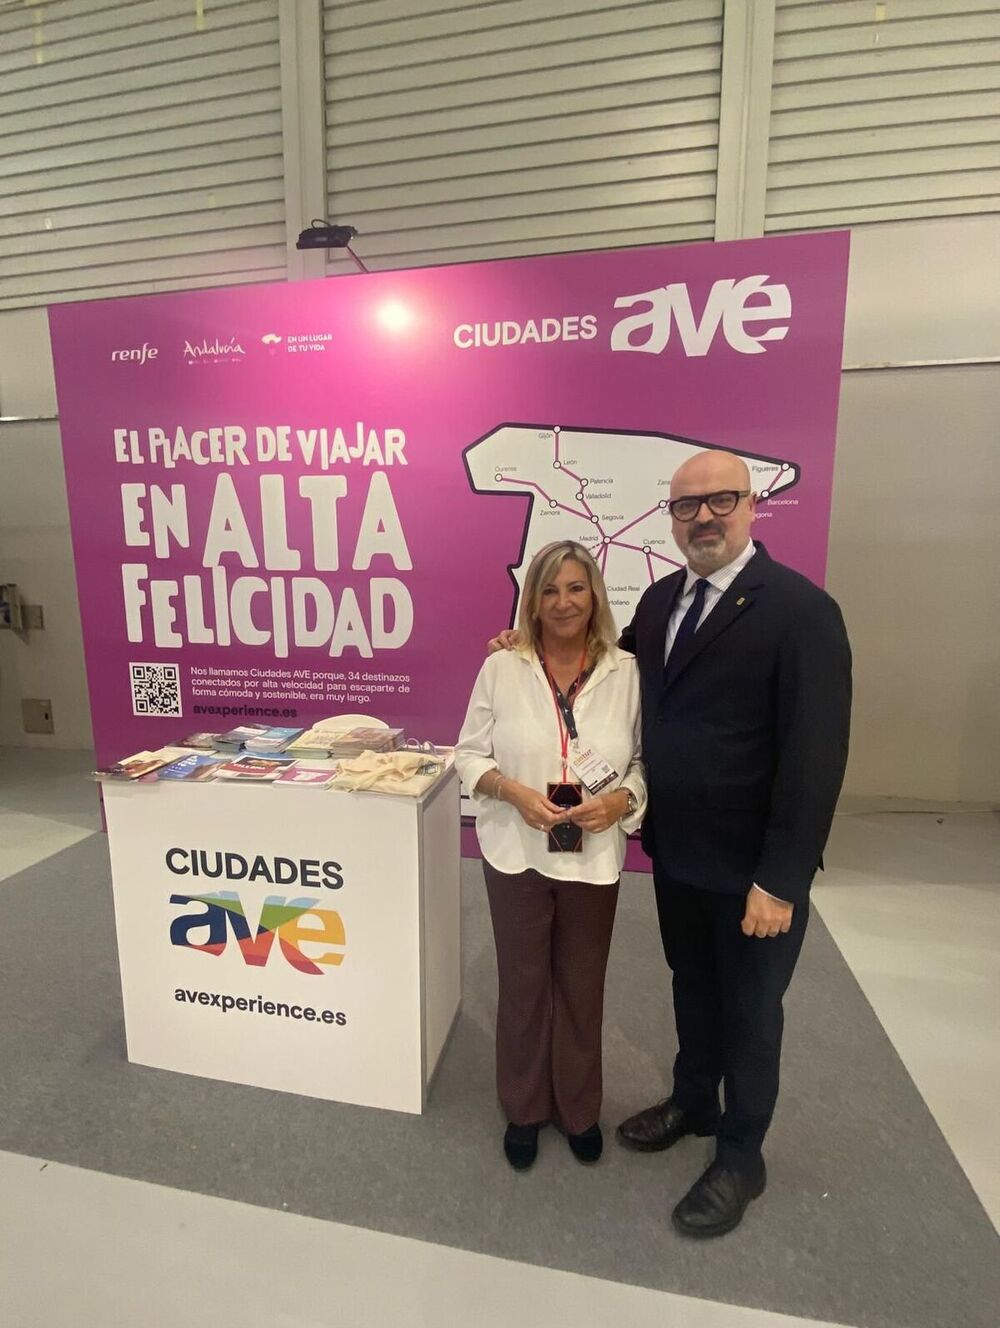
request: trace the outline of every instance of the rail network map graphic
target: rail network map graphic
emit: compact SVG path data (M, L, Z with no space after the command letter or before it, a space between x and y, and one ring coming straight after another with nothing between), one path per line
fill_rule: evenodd
M652 582L686 564L672 536L667 504L671 477L683 462L709 444L664 434L505 423L464 450L463 457L473 491L529 499L521 548L516 562L509 569L517 590L510 623L515 622L527 564L538 549L555 540L574 540L591 551L604 575L612 611L620 631L631 620L638 600ZM752 490L764 501L797 483L801 471L795 463L735 451L750 468Z

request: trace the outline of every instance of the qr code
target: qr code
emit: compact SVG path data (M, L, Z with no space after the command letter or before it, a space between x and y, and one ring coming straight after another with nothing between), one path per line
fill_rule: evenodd
M138 716L181 717L182 713L178 664L129 663L133 713Z

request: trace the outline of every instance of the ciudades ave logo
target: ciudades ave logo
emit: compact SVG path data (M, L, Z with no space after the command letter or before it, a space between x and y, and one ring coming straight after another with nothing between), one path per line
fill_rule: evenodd
M665 350L675 326L685 355L691 357L705 356L711 348L721 323L725 340L732 349L742 354L761 354L767 349L762 343L786 338L791 312L791 295L786 285L777 283L770 284L768 275L753 275L738 281L732 278L718 280L712 286L700 316L696 317L687 285L679 283L615 299L615 307L620 309L645 304L647 309L619 321L611 331L611 350L658 354ZM761 327L767 323L779 323L783 326Z
M210 344L205 337L195 344L185 339L183 352L186 360L193 361L210 361L224 359L233 359L246 355L245 350L235 337L225 340L216 337Z
M338 911L322 906L316 896L289 897L269 893L260 906L249 908L237 892L224 890L169 894L170 903L185 910L170 922L169 935L172 945L220 957L232 939L246 966L263 967L269 962L275 941L285 961L300 973L317 975L343 962L346 945L345 927ZM194 848L172 847L165 852L165 863L171 874L180 877L244 881L252 885L262 881L271 886L340 890L345 882L339 862L244 854Z
M172 945L216 956L224 954L231 935L246 966L264 967L268 962L275 940L284 958L293 969L306 975L321 975L327 966L338 966L343 962L346 939L343 921L337 911L321 907L310 897L266 896L258 911L255 927L247 913L245 904L237 892L222 890L195 895L170 894L170 904L192 910L172 919L169 934Z
M765 343L783 340L787 336L793 305L788 287L761 274L741 278L719 279L713 284L702 306L693 300L687 284L679 282L615 298L613 306L616 310L635 310L612 325L609 338L611 351L662 354L672 342L687 357L704 357L717 344L720 327L725 344L743 356L761 354L767 349ZM594 313L563 315L556 313L520 321L465 322L455 327L452 334L454 345L465 352L533 345L543 347L561 342L602 340L608 336L606 324Z

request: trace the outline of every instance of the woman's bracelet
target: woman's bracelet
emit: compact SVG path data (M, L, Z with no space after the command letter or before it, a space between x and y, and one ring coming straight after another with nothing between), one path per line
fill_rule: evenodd
M504 780L503 776L497 772L497 777L493 789L493 796L497 801L501 800L501 791Z

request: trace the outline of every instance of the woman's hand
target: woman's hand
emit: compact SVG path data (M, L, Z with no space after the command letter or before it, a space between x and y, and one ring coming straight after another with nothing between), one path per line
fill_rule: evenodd
M503 800L513 805L527 825L534 829L546 832L554 825L565 821L567 817L564 809L556 805L539 792L525 785L505 780L502 791Z
M604 832L616 824L628 812L629 802L627 791L623 789L617 789L588 800L568 811L568 818L587 832L593 834Z

